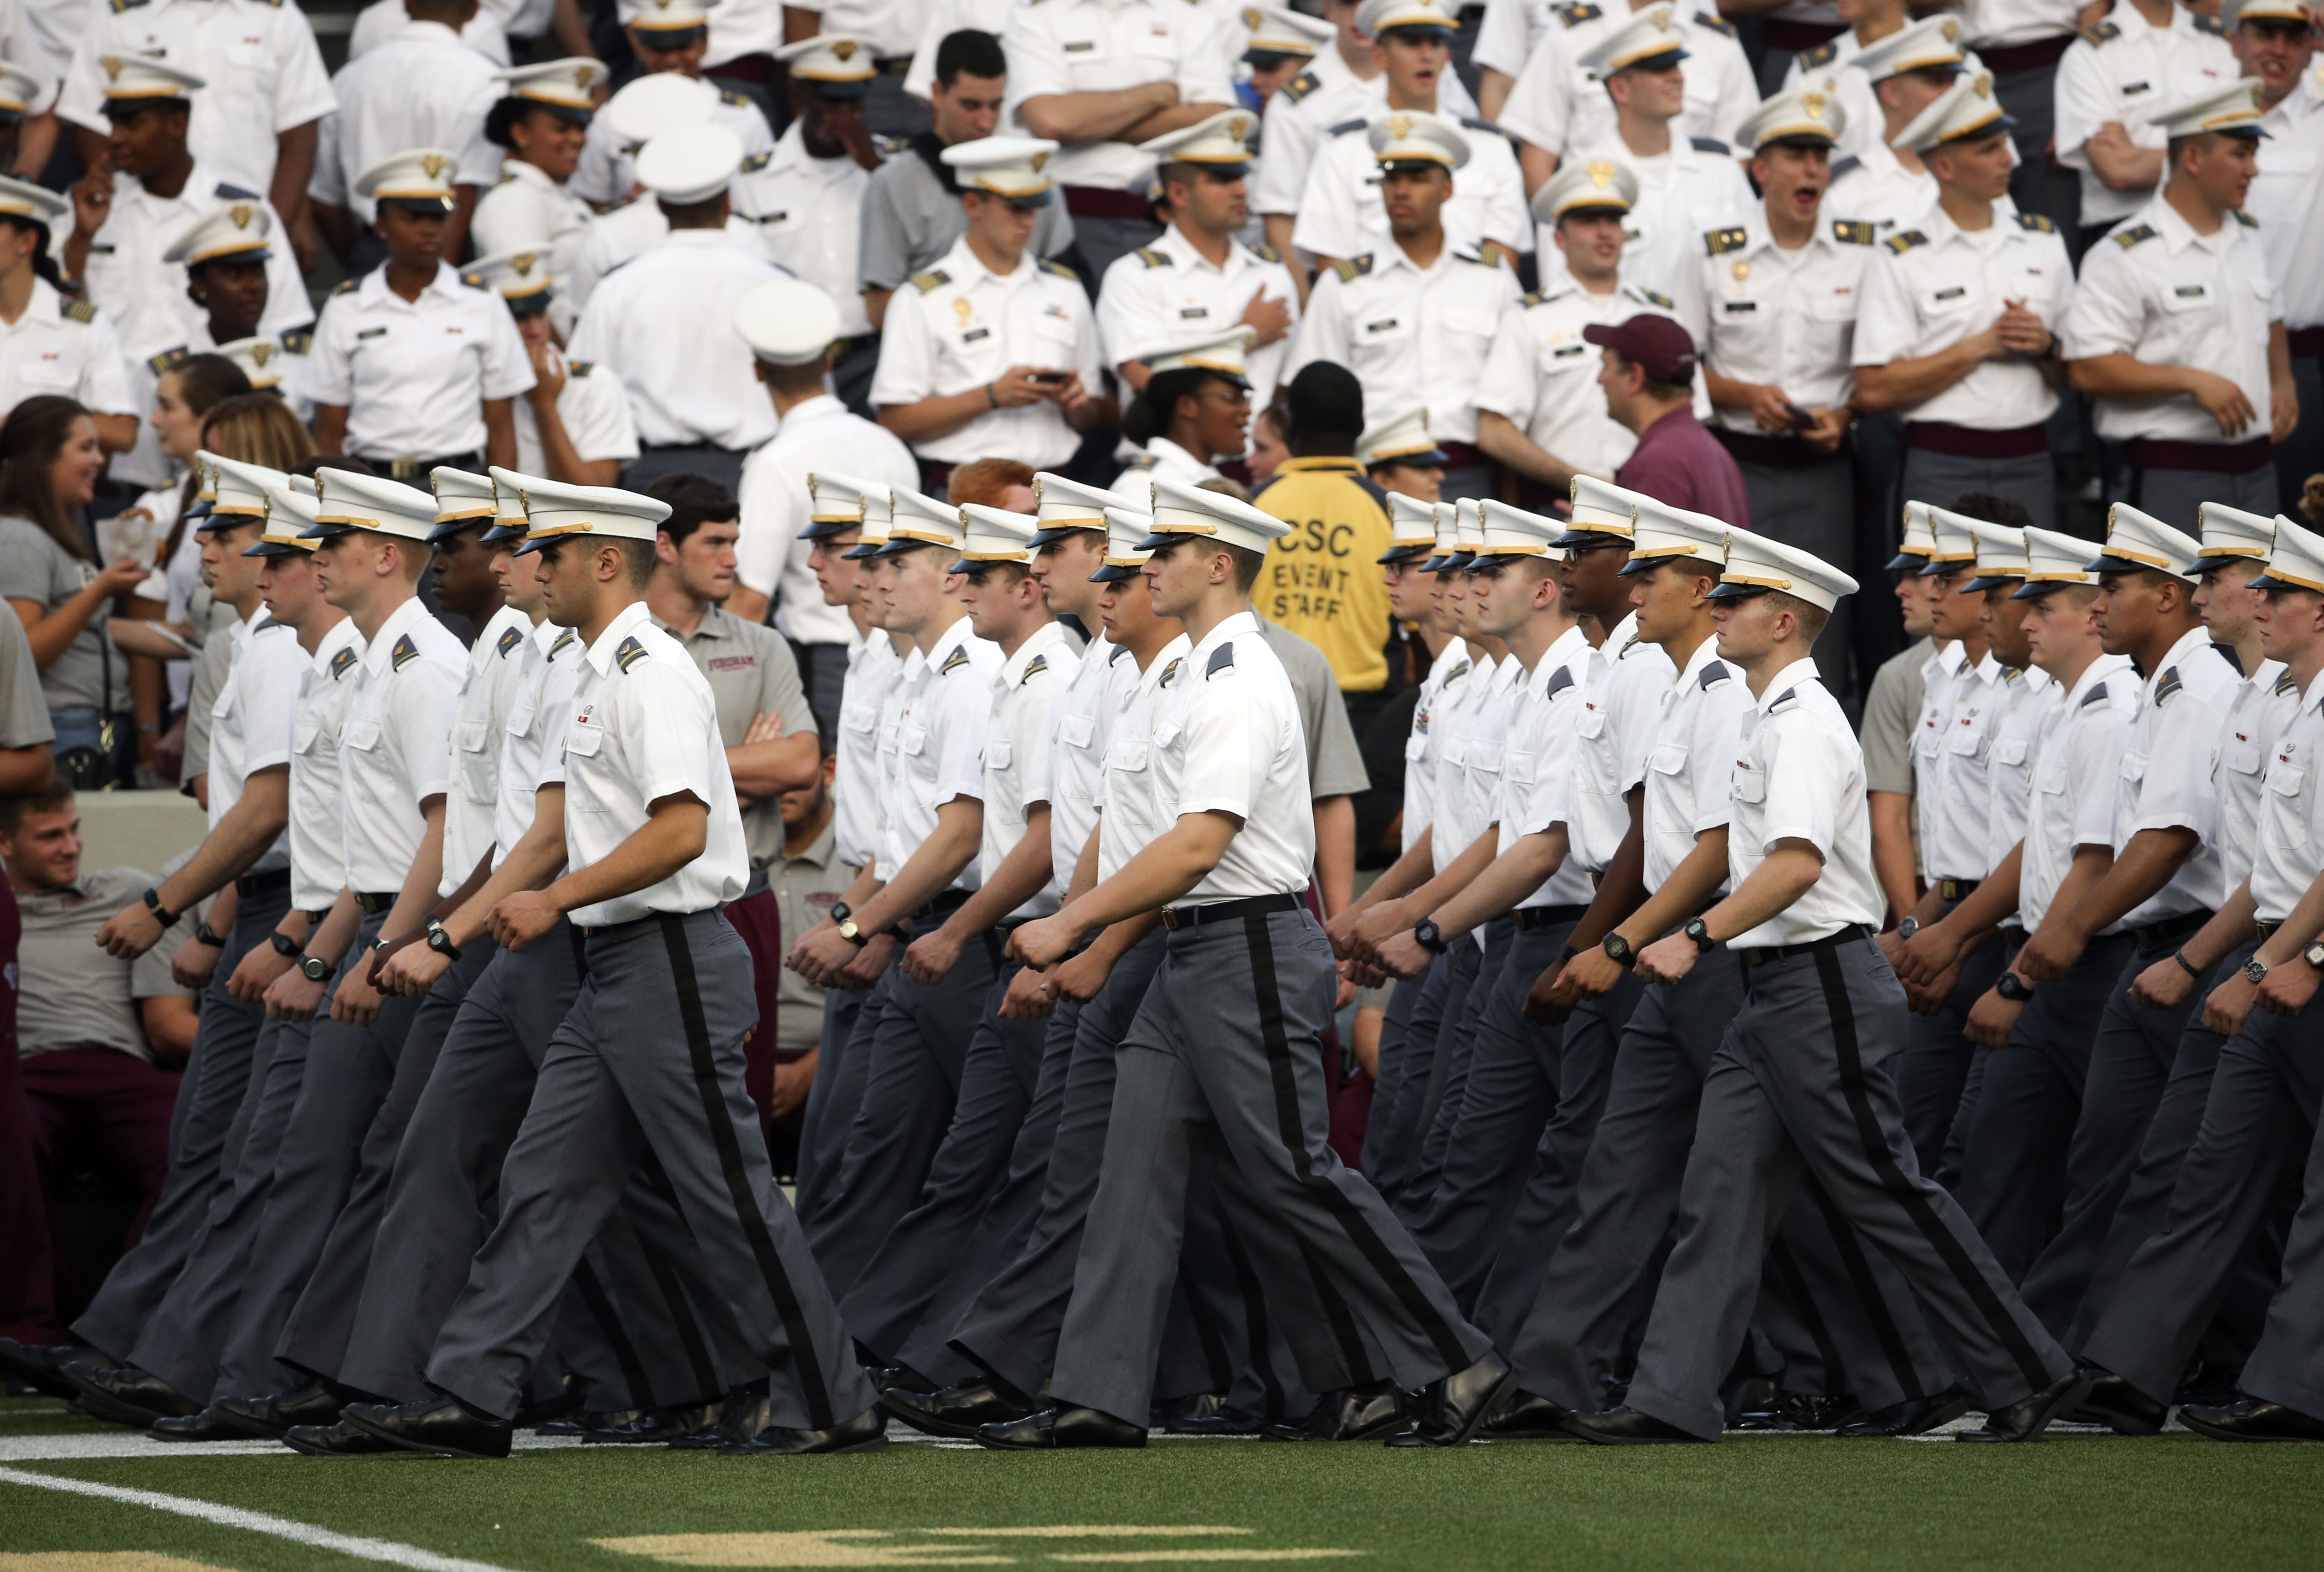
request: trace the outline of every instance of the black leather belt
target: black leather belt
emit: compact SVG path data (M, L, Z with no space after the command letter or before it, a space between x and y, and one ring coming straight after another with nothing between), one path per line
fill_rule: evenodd
M2014 924L2003 924L1998 926L1997 930L2005 944L2014 949L2022 947L2028 940L2028 932L2021 925Z
M353 892L353 897L361 911L366 915L383 915L390 911L401 893L397 890L385 892Z
M1204 924L1300 909L1304 903L1298 895L1277 894L1198 906L1165 907L1161 915L1166 929L1174 932Z
M1586 906L1561 905L1517 909L1511 914L1517 932L1523 933L1562 924L1578 923L1589 909Z
M1771 961L1837 948L1847 943L1869 938L1874 931L1870 924L1859 924L1850 925L1819 940L1784 946L1747 948L1740 951L1742 961L1748 967L1762 965Z
M247 874L236 878L234 882L237 896L247 898L288 890L291 876L287 869L268 872Z
M2208 910L2200 910L2163 919L2150 924L2127 929L2139 949L2147 949L2162 943L2176 944L2200 930L2215 914Z
M1941 898L1948 902L1958 902L1966 898L1980 886L1982 880L1971 879L1968 880L1943 878L1937 881L1936 887Z
M436 467L450 467L471 472L480 471L483 467L481 453L472 452L426 458L390 458L362 455L364 462L380 474L398 481L426 484Z
M973 892L954 888L947 889L911 914L908 921L918 923L929 918L948 915L966 903Z

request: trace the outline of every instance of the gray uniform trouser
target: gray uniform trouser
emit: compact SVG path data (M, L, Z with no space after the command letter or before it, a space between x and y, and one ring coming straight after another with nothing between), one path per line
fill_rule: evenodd
M1492 996L1492 987L1515 930L1512 920L1503 916L1488 923L1480 931L1483 942L1456 1010L1447 1007L1426 1089L1418 1115L1416 1156L1397 1206L1397 1215L1408 1228L1416 1225L1441 1181L1453 1126L1465 1102L1467 1080L1481 1016Z
M886 1361L918 1325L972 1239L987 1204L1008 1177L1015 1145L1032 1102L1042 1067L1046 1022L1001 1019L997 1013L1010 982L1022 969L1021 962L1006 961L990 982L964 1060L953 1116L916 1203L889 1230L841 1302L842 1312L859 1343Z
M875 1401L795 1217L775 1183L744 1080L743 1037L758 1018L748 949L718 911L649 917L593 932L585 942L586 979L571 1012L551 1038L530 1105L500 1178L501 1215L443 1328L427 1372L429 1382L485 1412L512 1416L530 1373L547 1346L558 1301L576 1264L641 1169L658 1167L722 1302L768 1369L793 1376L801 1412L788 1412L790 1383L775 1381L772 1423L821 1429L863 1413Z
M1068 255L1077 253L1091 280L1102 280L1112 261L1153 244L1162 233L1161 226L1147 218L1113 218L1075 215L1073 219L1074 241Z
M2051 454L2044 452L2012 457L1988 459L1963 456L1907 446L1903 471L1903 492L1907 498L1955 498L1973 491L2005 496L2025 506L2035 527L2055 529L2057 519L2054 473Z
M1462 1319L1449 1292L1369 1182L1342 1163L1330 1147L1320 1042L1333 1017L1336 972L1328 941L1313 915L1300 909L1199 924L1168 934L1165 960L1118 1055L1115 1110L1058 1348L1052 1393L1058 1402L1139 1421L1149 1409L1155 1365L1180 1258L1193 1156L1213 1129L1259 1206L1284 1230L1322 1293L1337 1301L1405 1388L1422 1386L1482 1356L1489 1341Z
M1738 460L1751 509L1750 528L1756 532L1811 553L1825 562L1844 565L1856 561L1855 463L1845 451L1816 461L1795 465ZM1844 678L1854 645L1852 597L1841 601L1816 642L1824 667Z
M2057 1225L2063 1207L2068 1151L2083 1101L2096 1030L2135 942L2126 933L2094 939L2067 973L2039 987L2013 1027L2006 1049L1987 1052L1964 1142L1959 1199L2012 1283L2021 1281Z
M1431 978L1439 974L1443 959L1435 957L1421 977L1397 980L1391 991L1379 1037L1371 1105L1360 1161L1363 1171L1385 1194L1380 1168L1387 1144L1385 1134L1391 1109L1401 1090L1408 1059L1406 1043L1410 1024Z
M1895 1074L1907 1134L1913 1144L1922 1172L1939 1175L1944 1145L1955 1120L1978 1048L1964 1034L1969 1009L1991 988L2006 963L2008 948L1997 939L1986 943L1962 960L1956 983L1934 1016L1912 1015L1908 1023L1906 1048Z
M933 985L918 984L893 967L876 1006L869 1001L848 1053L865 1054L862 1100L848 1137L837 1193L826 1199L808 1235L824 1276L835 1294L847 1294L892 1228L918 1200L954 1112L967 1052L997 968L999 948L970 943L946 975ZM931 913L912 924L914 939L940 927L945 917Z
M1375 1097L1363 1154L1366 1172L1385 1199L1396 1205L1417 1162L1422 1128L1420 1121L1438 1047L1443 1039L1448 1016L1456 1016L1468 982L1460 980L1465 965L1467 980L1472 981L1481 951L1465 942L1443 956L1436 957L1422 978L1398 982L1398 995L1412 991L1412 1006L1394 1062L1392 1076Z
M2172 1402L2183 1366L2235 1280L2236 1264L2275 1208L2281 1186L2304 1160L2314 1140L2324 1083L2324 1017L2313 1007L2290 1018L2253 1011L2241 1033L2222 1048L2196 1140L2181 1168L2163 1223L2132 1255L2081 1352L2156 1402Z
M1993 95L2016 122L2012 135L2020 159L2010 178L2010 194L2019 209L2049 216L2062 234L2071 234L2077 226L2080 205L2079 178L2076 172L2054 162L2050 151L2054 133L2056 68L2054 64L1995 75Z
M152 1316L198 1245L219 1190L231 1183L241 1136L237 1130L265 1010L229 996L226 985L245 954L276 927L289 909L288 884L279 891L237 898L235 918L200 1005L196 1040L171 1117L169 1175L139 1242L115 1263L87 1309L70 1328L74 1337L119 1359L138 1343Z
M893 966L867 989L826 988L816 1070L803 1118L796 1184L797 1209L803 1225L809 1225L837 1189L847 1140L862 1099L863 1056L847 1052L866 1008L886 986Z
M1706 1439L1718 1437L1724 1419L1719 1393L1749 1323L1766 1252L1803 1183L1812 1177L1858 1233L1888 1256L1938 1323L1988 1408L2013 1403L2067 1373L2071 1362L2025 1308L1958 1203L1917 1170L1889 1071L1905 1036L1903 991L1876 945L1860 936L1746 968L1745 1001L1711 1059L1679 1200L1677 1233L1648 1321L1628 1405Z
M2243 1370L2239 1388L2248 1395L2283 1405L2312 1418L2324 1417L2324 1134L2311 1141L2304 1178L2303 1200L2292 1222L2282 1259L2281 1286L2269 1308L2262 1338Z
M2124 501L2182 530L2200 530L2199 506L2208 501L2266 516L2276 512L2282 504L2277 469L2272 458L2242 473L2163 468L2130 469L2126 463L2115 488L2117 500ZM2303 422L2313 422L2313 412L2303 406Z

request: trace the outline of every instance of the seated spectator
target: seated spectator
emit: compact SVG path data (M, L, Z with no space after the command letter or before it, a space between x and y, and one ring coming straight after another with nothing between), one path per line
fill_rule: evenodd
M829 916L831 907L859 871L837 858L832 786L835 776L835 740L833 722L825 717L820 731L820 768L813 783L779 796L785 837L780 857L770 870L781 908L785 933L802 935ZM795 1177L807 1099L816 1072L825 1003L823 988L807 980L797 970L787 969L782 972L769 1126L770 1155L779 1178Z

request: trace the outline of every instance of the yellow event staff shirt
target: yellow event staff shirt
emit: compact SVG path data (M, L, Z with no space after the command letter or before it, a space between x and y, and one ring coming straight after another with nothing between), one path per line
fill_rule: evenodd
M1378 559L1390 545L1391 527L1383 494L1351 456L1324 456L1287 459L1254 497L1256 506L1291 525L1288 534L1274 542L1257 588L1256 607L1266 619L1314 642L1327 657L1342 692L1377 692L1388 680L1385 648L1391 621L1388 595Z

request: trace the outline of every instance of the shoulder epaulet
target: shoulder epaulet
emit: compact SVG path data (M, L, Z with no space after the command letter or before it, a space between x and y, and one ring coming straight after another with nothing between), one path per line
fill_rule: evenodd
M2107 684L2102 680L2088 693L2078 707L2088 707L2104 701L2107 696Z
M2114 233L2110 237L2116 244L2127 250L2156 236L2158 232L2151 225L2141 224Z
M1113 664L1130 653L1130 647L1126 644L1117 644L1108 657L1108 665Z
M1334 271L1342 282L1351 282L1355 278L1370 273L1373 265L1373 257L1370 253L1357 257L1341 260L1334 264Z
M1045 654L1037 654L1026 666L1020 676L1020 685L1029 681L1037 675L1050 669Z
M1051 259L1044 259L1040 264L1043 271L1052 275L1078 281L1078 275L1069 266Z
M87 301L63 298L60 298L60 317L85 325L94 323L97 317L97 308Z
M1165 668L1158 680L1157 686L1167 687L1184 664L1184 657L1174 657Z
M909 280L915 288L924 294L930 292L950 281L948 274L940 269L914 275Z
M1297 103L1321 85L1321 80L1312 69L1298 74L1279 89L1291 102Z
M1731 679L1731 675L1728 667L1720 661L1714 660L1706 665L1699 679L1699 687L1707 690Z
M1575 685L1575 680L1570 667L1562 666L1554 673L1545 685L1543 696L1545 700L1554 699L1565 689Z
M2083 30L2080 34L2081 39L2095 47L2103 45L2120 36L2120 26L2107 19Z
M1834 220L1831 231L1835 239L1843 244L1868 245L1874 244L1876 238L1875 226L1868 220Z
M111 10L115 14L147 4L150 0L111 0Z
M739 173L754 173L762 171L771 161L772 150L745 156L739 168Z
M1797 689L1788 689L1769 703L1766 708L1769 713L1778 712L1787 706L1794 704L1797 702Z
M1446 681L1447 685L1467 675L1473 667L1473 661L1462 660L1447 674Z
M719 95L721 101L731 106L755 106L755 101L747 95L732 89L721 89Z
M1797 57L1803 70L1819 68L1831 63L1837 57L1838 46L1837 41L1828 41L1806 51Z
M1733 23L1711 13L1697 12L1693 18L1693 24L1730 38L1737 37L1738 31Z
M1499 135L1508 134L1495 123L1482 118L1469 116L1461 116L1459 124L1468 129L1488 132Z
M279 336L279 341L285 351L293 354L302 355L310 352L313 336L309 326L286 330Z
M1664 310L1672 310L1675 308L1675 304L1672 298L1653 290L1640 287L1637 291L1647 302Z
M408 633L399 637L391 652L392 669L399 670L405 665L419 658L420 651L415 642Z
M1627 657L1628 654L1640 644L1642 637L1634 633L1625 643L1614 658L1618 661Z
M328 673L334 681L341 679L348 670L352 669L357 663L356 654L351 647L343 647L333 657L328 667Z
M2215 37L2226 37L2226 31L2223 19L2218 16L2200 14L2193 14L2190 20L2196 31Z
M1537 290L1522 295L1519 302L1522 307L1529 308L1544 303L1551 297Z
M595 366L595 361L568 361L567 369L569 376L585 378L590 375Z
M2244 227L2255 229L2261 226L2260 221L2240 207L2231 210L2238 223Z
M1356 117L1335 124L1327 128L1326 134L1335 137L1365 130L1370 123L1362 117Z
M253 637L278 629L284 628L288 625L274 620L271 612L262 612L259 618L250 625L249 633Z
M567 627L552 644L548 652L548 658L553 660L564 649L576 641L576 636L571 629Z
M1884 243L1892 252L1900 254L1909 250L1929 243L1924 232L1914 229L1891 236Z
M1455 253L1461 260L1491 267L1500 267L1506 260L1514 261L1511 254L1499 242L1486 240L1480 243L1473 253L1459 252Z
M2154 696L2154 703L2158 708L2163 707L2170 699L2182 691L2184 685L2175 666L2165 670L2157 680Z
M2288 670L2279 675L2274 684L2272 691L2277 697L2298 693L2298 684Z
M2055 225L2053 220L2043 214L2020 210L2015 217L2019 227L2029 232L2043 233L2055 233Z
M1708 255L1715 256L1741 248L1748 241L1748 230L1740 225L1705 232L1704 240Z
M336 296L352 293L358 286L360 280L358 277L350 277L344 280L332 290L331 294Z
M1831 179L1835 180L1861 168L1861 160L1858 155L1850 154L1832 162L1830 168Z
M512 183L518 179L512 173L503 173L494 182L494 188Z
M464 286L482 291L488 291L492 289L483 274L472 271L464 271L459 274L459 280Z
M1263 243L1246 243L1248 250L1262 261L1270 263L1277 263L1282 262L1282 253L1272 245Z
M872 138L876 150L885 158L897 158L911 149L911 140L908 137L874 133Z
M518 629L512 627L505 630L494 646L496 654L503 659L522 642L523 635Z
M633 634L625 638L616 648L614 658L618 667L625 676L635 663L649 657L647 649Z
M146 362L147 366L156 376L180 364L189 358L189 350L183 345L165 350L149 357Z
M1554 6L1554 12L1566 27L1572 28L1599 18L1602 14L1600 6L1587 0L1568 0L1568 3Z
M1206 680L1225 670L1231 670L1235 666L1233 644L1230 640L1215 649L1206 664L1205 674Z
M1728 143L1716 138L1702 136L1690 137L1693 149L1698 152L1732 157L1732 150Z
M1139 453L1130 457L1126 463L1125 469L1132 471L1144 470L1150 470L1157 466L1159 461L1157 456L1149 453Z
M972 664L964 648L956 648L939 666L939 675L948 675L951 671Z
M2234 669L2239 678L2245 675L2241 655L2233 645L2214 640L2210 648Z
M1139 248L1133 253L1148 270L1174 265L1174 261L1168 254L1155 248Z

